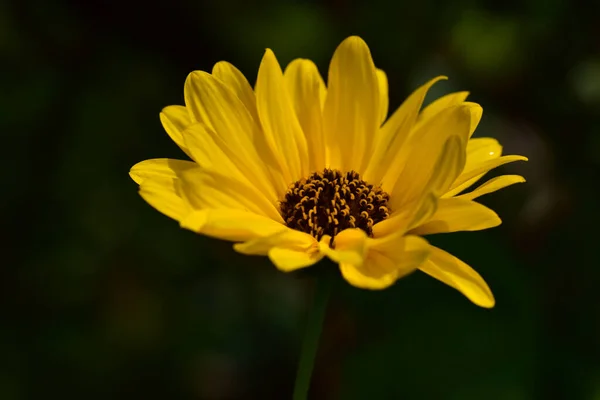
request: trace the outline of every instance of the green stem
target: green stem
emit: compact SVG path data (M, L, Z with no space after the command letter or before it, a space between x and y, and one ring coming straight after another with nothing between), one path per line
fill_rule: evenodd
M311 377L318 346L319 339L322 329L326 309L329 296L331 283L328 277L321 277L317 279L313 302L309 310L306 328L303 340L300 358L297 371L295 385L293 395L293 400L306 400L310 386Z

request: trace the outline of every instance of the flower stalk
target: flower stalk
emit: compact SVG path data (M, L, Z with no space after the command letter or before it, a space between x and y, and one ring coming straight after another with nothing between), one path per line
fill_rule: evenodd
M326 312L327 305L331 290L331 280L326 276L317 277L312 304L309 309L306 325L296 377L293 395L293 400L306 400L308 395L309 389L320 337Z

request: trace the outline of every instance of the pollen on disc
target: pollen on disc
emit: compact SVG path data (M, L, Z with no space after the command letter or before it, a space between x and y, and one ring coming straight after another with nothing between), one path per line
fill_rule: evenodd
M287 192L280 204L281 213L288 227L310 234L319 240L325 235L329 235L333 238L338 233L349 228L359 228L366 232L369 237L373 235L372 229L375 224L387 218L391 212L388 206L389 195L379 187L375 187L362 180L357 172L353 171L343 173L337 170L325 169L324 171L314 173L307 178L294 183Z

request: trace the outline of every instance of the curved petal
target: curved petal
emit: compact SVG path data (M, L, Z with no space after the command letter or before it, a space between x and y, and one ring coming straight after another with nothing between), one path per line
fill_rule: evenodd
M445 143L440 156L437 161L430 179L426 186L426 192L434 194L437 197L441 196L450 186L463 169L465 164L465 142L458 136L451 136ZM400 189L395 185L394 190Z
M329 244L331 239L327 234L322 238L319 244L321 253L323 253L333 261L339 263L348 263L357 265L362 264L366 256L367 248L367 235L362 229L346 229L335 236L332 249Z
M248 255L268 255L272 262L282 271L287 272L312 265L321 260L323 256L319 251L319 245L315 238L303 232L285 228L285 229L272 235L258 238L242 243L234 244L234 249L238 252Z
M274 247L269 250L268 255L269 258L278 269L285 272L288 272L313 265L322 259L322 255L318 252L314 253L305 251L298 251L283 247Z
M196 210L186 215L180 219L180 223L181 227L208 236L223 240L241 242L272 235L286 229L285 226L266 217L249 212L236 209L207 209L205 210Z
M471 105L471 124L469 138L471 138L471 137L475 131L482 117L483 111L482 107L479 104L470 102L465 102L465 104Z
M439 76L429 81L420 87L411 94L376 133L374 140L373 150L370 156L363 178L369 182L381 182L385 175L390 182L395 182L401 171L408 151L404 146L415 123L424 99L428 91L433 84L443 79L448 79L444 76Z
M196 71L191 73L186 81L184 93L187 105L195 121L202 123L189 126L183 133L185 143L193 157L194 153L189 147L190 135L202 135L197 126L202 125L211 133L216 136L227 152L236 156L236 164L240 165L242 173L257 186L271 193L278 187L278 195L282 194L290 183L274 173L280 170L271 168L268 174L265 168L265 161L270 154L256 144L260 138L260 130L245 106L234 92L221 81L210 74L202 71Z
M484 137L482 138L469 139L467 146L467 166L473 166L488 160L497 158L502 155L502 147L497 140L493 138Z
M432 183L432 179L437 180L436 174L444 171L446 165L440 164L440 160L444 161L446 152L456 152L455 146L447 147L447 140L453 136L458 136L458 148L463 147L469 134L470 114L467 106L460 105L447 108L428 120L411 136L410 144L411 151L407 158L405 166L396 182L383 182L392 187L390 201L392 209L401 209L403 205L410 204L425 194ZM448 160L461 161L460 157L448 156ZM446 182L445 178L439 182Z
M379 96L380 100L379 107L379 125L383 124L387 117L389 106L389 88L387 76L385 72L381 69L377 69L376 72L379 85Z
M329 67L327 95L323 112L323 118L326 142L330 150L331 168L343 170L355 170L360 173L364 172L365 155L370 153L370 149L380 121L379 86L376 71L369 48L361 38L353 36L346 39L339 45L334 54Z
M463 103L469 95L469 92L465 91L447 94L437 99L432 102L422 110L418 116L417 123L421 123L426 120L434 116L446 108Z
M187 127L192 124L188 110L184 106L174 105L163 108L160 114L160 120L165 130L173 141L189 156L190 156L185 146L182 134Z
M325 94L325 85L316 66L312 61L304 59L298 59L291 62L286 68L284 74L285 83L292 102L297 117L306 138L308 149L308 168L309 172L322 171L325 167L325 145L323 133L321 104L324 100Z
M140 186L144 181L154 179L152 178L165 179L173 179L178 178L178 174L190 169L199 169L199 167L196 163L188 161L164 158L160 159L151 159L142 161L134 165L130 170L129 175Z
M287 248L291 250L302 251L314 253L318 253L319 245L315 238L306 233L285 227L284 229L272 235L258 238L242 243L238 243L234 245L234 249L238 252L248 255L267 255L270 249L277 247Z
M486 283L479 274L461 260L446 252L431 245L431 253L428 260L419 268L422 271L444 283L458 290L476 305L487 308L492 308L495 304L495 300L491 291Z
M340 263L340 269L343 276L348 282L354 286L365 289L378 290L384 289L390 286L398 279L416 270L426 259L429 253L429 245L424 239L414 236L401 237L395 234L392 238L380 239L369 239L368 244L369 249L363 264L353 264L346 262Z
M511 155L509 156L504 156L486 161L473 166L469 169L465 168L463 172L456 180L448 192L443 197L449 197L459 193L469 187L489 171L495 168L505 164L517 161L528 161L527 157L515 155Z
M237 96L247 109L254 121L258 124L260 123L258 117L255 94L250 84L241 71L227 61L222 61L215 64L212 71L212 75L219 79L229 87Z
M466 153L467 157L465 166L461 174L463 174L471 170L480 164L486 161L499 158L502 153L502 147L496 139L492 138L478 138L474 139L470 139L467 144ZM458 186L453 184L451 190L446 193L443 197L451 197L469 187L483 176L483 173Z
M404 276L414 271L428 258L430 251L429 243L425 239L418 236L410 235L402 236L396 235L392 235L388 237L379 239L373 239L369 241L369 252L367 261L376 254L392 261L397 274L396 279Z
M404 234L406 232L428 220L435 212L437 208L438 197L432 193L430 193L413 204L406 206L399 212L394 213L388 218L378 223L373 226L373 234L374 238L381 238L396 233Z
M491 179L486 182L470 192L456 197L457 198L468 200L472 200L481 196L487 194L497 191L511 185L518 183L524 183L525 179L521 176L517 175L503 175Z
M438 203L437 211L426 223L412 230L411 233L417 235L425 235L439 233L444 233L462 231L476 231L491 228L501 224L501 220L494 211L480 204L473 201L456 198L440 199Z
M308 175L308 153L307 144L300 125L296 117L292 103L288 95L280 66L273 52L267 49L260 64L256 86L257 108L265 137L274 154L277 154L280 165L289 183L294 182Z

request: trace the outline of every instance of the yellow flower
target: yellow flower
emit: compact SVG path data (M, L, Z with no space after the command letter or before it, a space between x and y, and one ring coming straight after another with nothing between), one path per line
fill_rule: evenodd
M422 236L435 233L482 230L502 223L496 213L472 199L524 180L521 176L507 175L494 178L466 194L459 195L490 170L500 165L527 158L520 156L501 156L501 146L494 138L470 138L483 113L480 105L465 101L468 92L448 94L421 110L422 102L429 88L444 77L435 78L419 88L388 118L388 88L386 74L375 67L367 44L357 36L343 41L333 55L326 86L315 65L305 58L292 61L283 73L273 52L267 49L262 60L254 91L239 69L226 62L216 63L211 74L198 70L189 74L184 87L185 106L168 106L160 113L163 126L174 142L194 161L151 159L136 164L129 174L139 186L141 196L160 212L180 222L181 227L215 238L237 242L233 249L247 255L267 255L282 272L312 266L325 256L338 263L343 277L355 287L380 290L393 284L396 280L418 269L453 287L479 306L492 307L495 299L484 280L468 265L446 252L429 244Z

